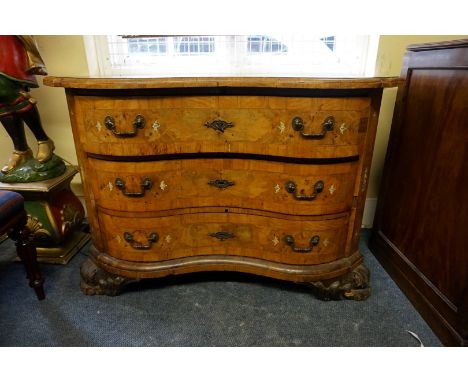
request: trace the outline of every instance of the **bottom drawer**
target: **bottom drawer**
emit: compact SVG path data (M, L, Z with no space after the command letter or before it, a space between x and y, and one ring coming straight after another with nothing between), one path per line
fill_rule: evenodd
M257 258L288 264L318 264L330 262L344 256L348 220L348 216L326 220L310 220L254 215L239 213L188 213L161 217L143 218L115 216L100 212L99 219L107 253L118 259L143 262L160 261L192 256L213 255L230 255Z

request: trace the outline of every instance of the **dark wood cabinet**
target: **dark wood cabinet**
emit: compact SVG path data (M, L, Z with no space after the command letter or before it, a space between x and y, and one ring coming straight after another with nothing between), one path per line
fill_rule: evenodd
M439 337L445 345L468 345L468 339L468 39L447 42L408 46L401 74L406 81L399 88L373 231L370 241L370 246L375 255Z

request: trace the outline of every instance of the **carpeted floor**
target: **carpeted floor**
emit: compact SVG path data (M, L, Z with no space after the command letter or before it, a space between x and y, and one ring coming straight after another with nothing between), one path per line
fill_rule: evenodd
M86 256L86 246L67 266L41 264L46 280L45 287L46 299L38 302L32 289L28 288L22 264L12 263L16 251L11 241L7 240L0 244L0 346L305 346L309 347L328 346L398 346L403 347L420 346L420 342L406 331L415 332L425 346L442 346L440 342L367 248L368 231L363 231L361 249L371 273L373 292L370 298L363 302L348 301L326 302L317 300L306 289L292 284L249 275L230 273L208 273L187 275L157 280L149 280L128 286L124 293L116 297L82 295L79 286L79 266Z

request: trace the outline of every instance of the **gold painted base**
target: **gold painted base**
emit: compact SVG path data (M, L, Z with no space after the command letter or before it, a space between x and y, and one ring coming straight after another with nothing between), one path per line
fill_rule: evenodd
M82 232L74 232L65 242L63 246L46 248L37 247L37 258L38 262L43 263L60 264L64 265L68 263L71 259L90 239L90 234Z

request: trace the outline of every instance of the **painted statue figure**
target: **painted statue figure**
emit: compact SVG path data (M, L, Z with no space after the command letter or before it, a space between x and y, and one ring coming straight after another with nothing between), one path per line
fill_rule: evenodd
M29 127L37 140L38 150L35 158L41 163L45 163L52 158L55 147L53 142L47 135L43 129L35 99L28 93L29 89L39 87L35 75L47 75L46 68L37 48L34 38L30 36L18 36L9 35L0 37L0 121L13 141L14 151L8 162L0 171L5 175L33 157L33 153L29 147L25 136L24 123Z

